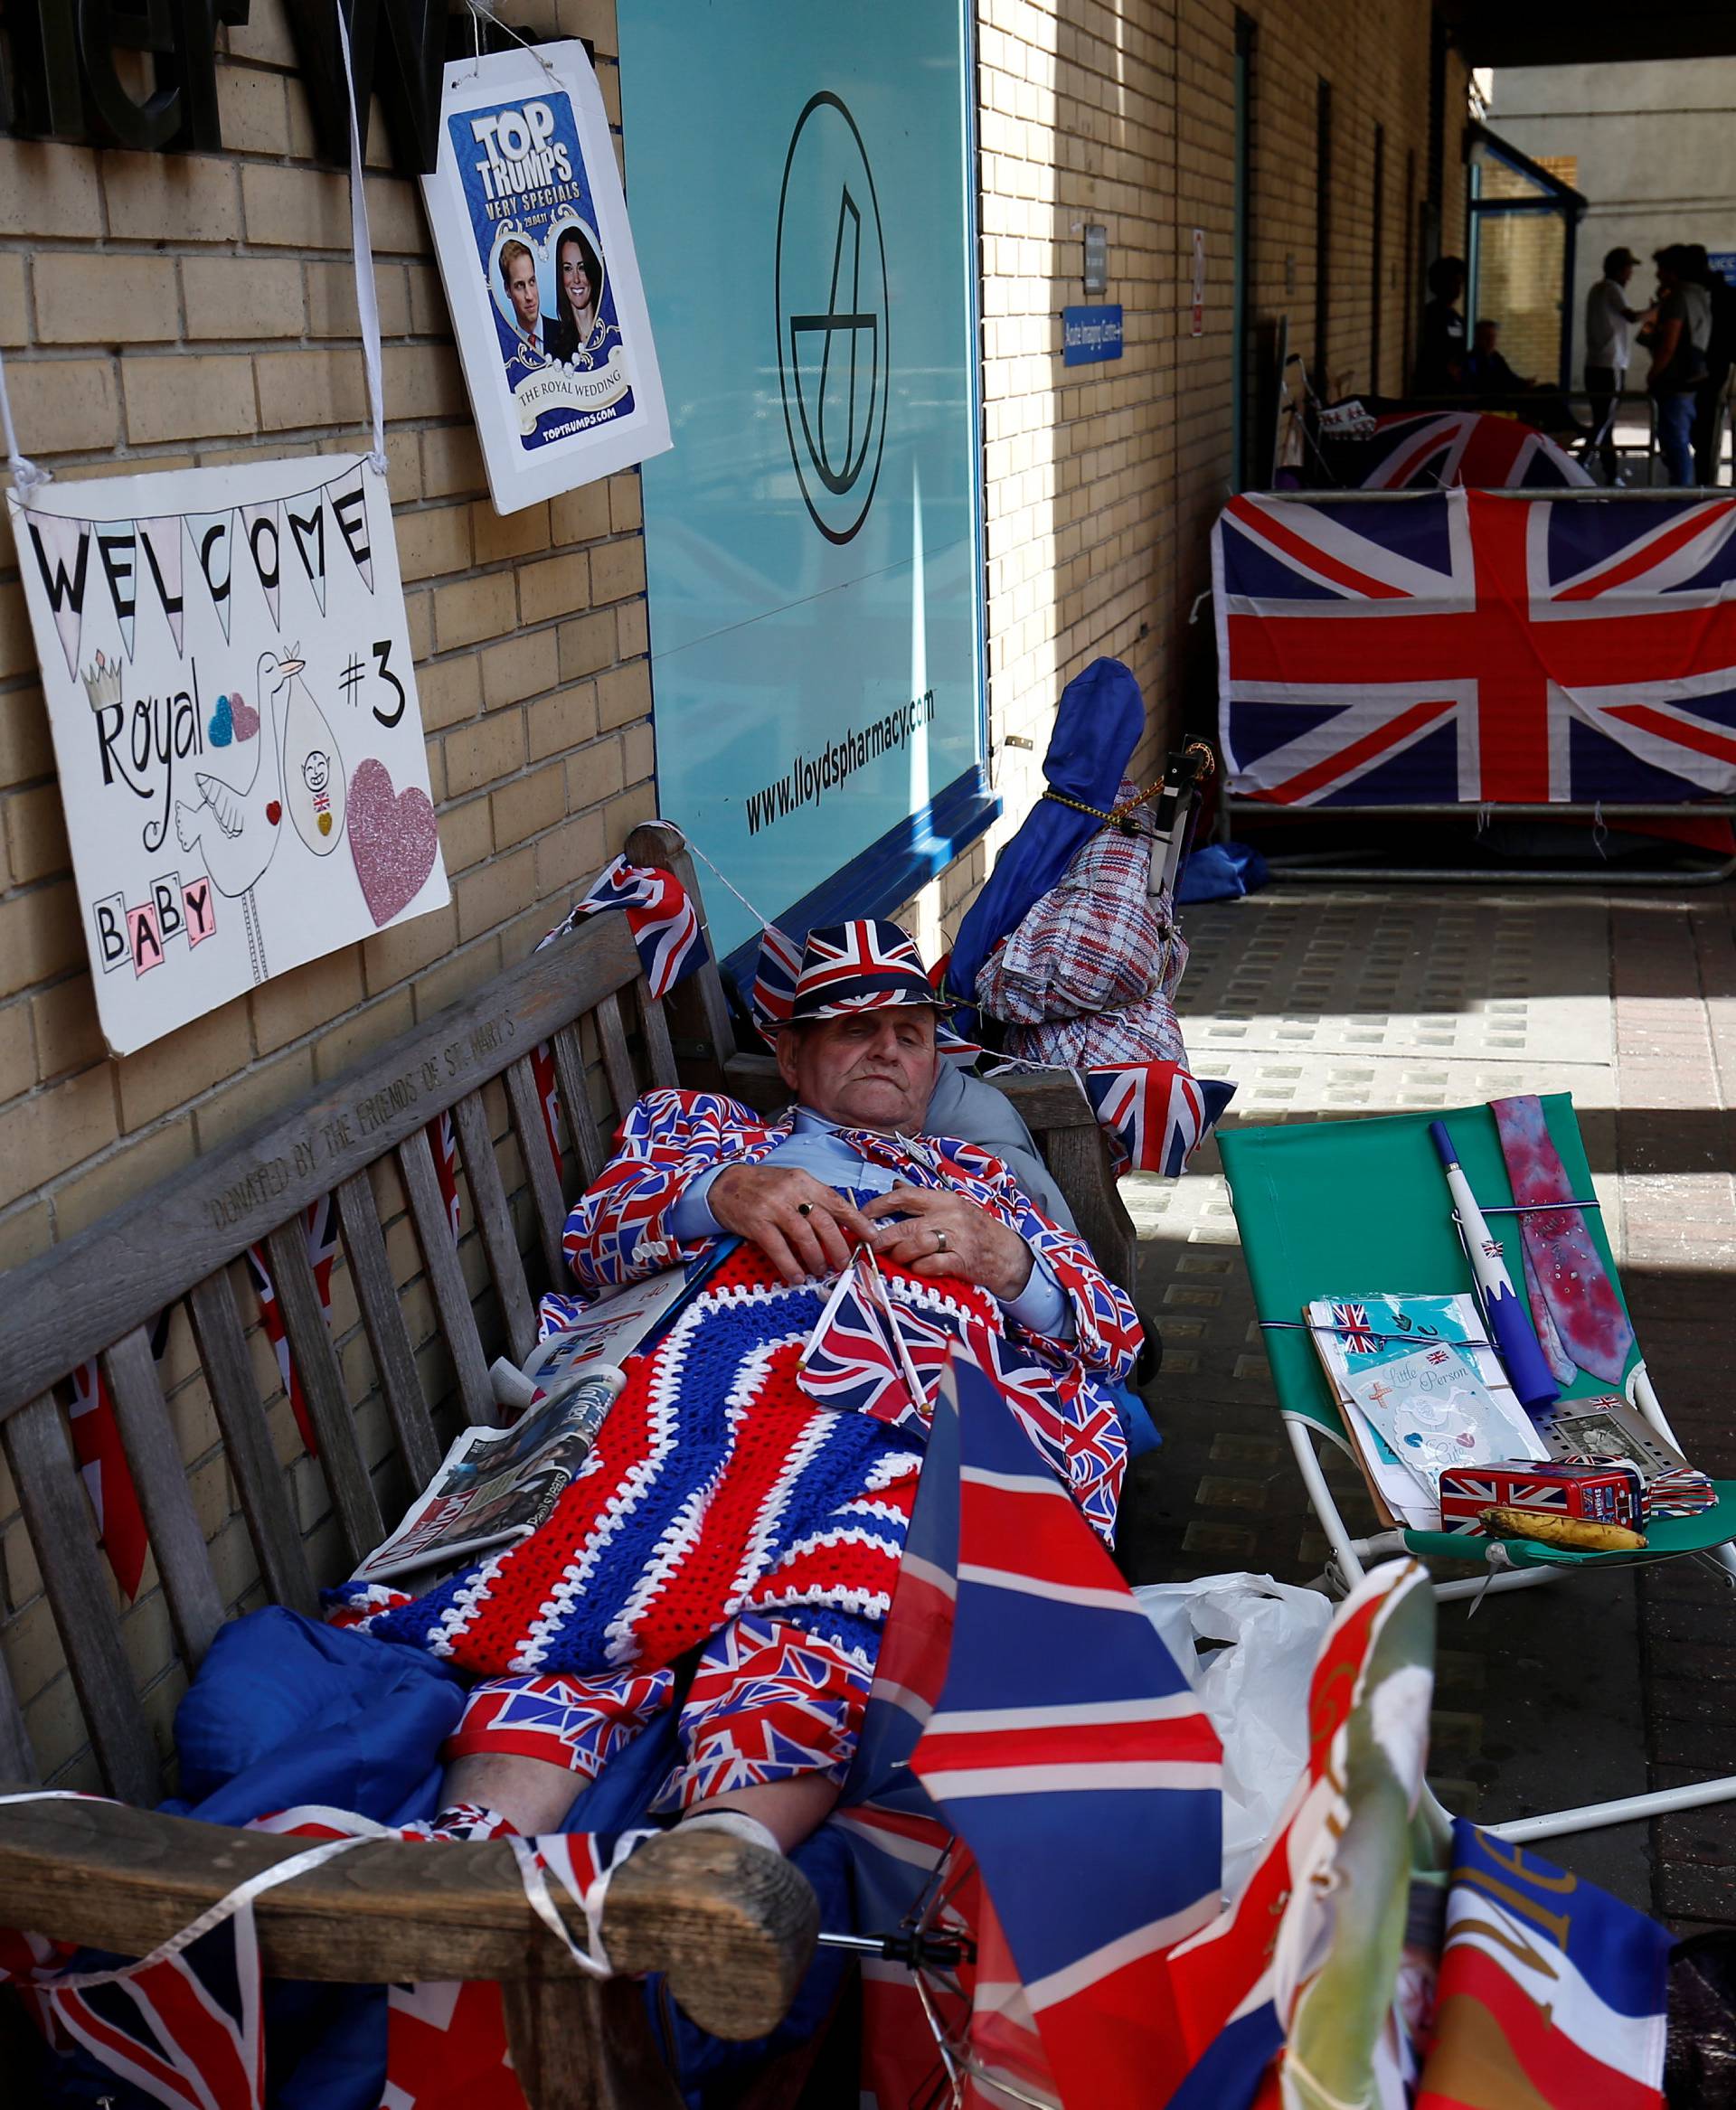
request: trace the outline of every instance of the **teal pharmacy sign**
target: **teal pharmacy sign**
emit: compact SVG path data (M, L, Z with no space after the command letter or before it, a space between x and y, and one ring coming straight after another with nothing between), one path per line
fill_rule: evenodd
M714 937L726 954L756 937L754 916L712 878L709 862L759 912L799 934L812 923L892 909L983 831L996 810L986 776L973 123L968 12L959 0L885 0L873 8L755 0L725 7L684 0L622 0L619 14L628 209L665 383L675 446L642 468L659 805L698 851Z

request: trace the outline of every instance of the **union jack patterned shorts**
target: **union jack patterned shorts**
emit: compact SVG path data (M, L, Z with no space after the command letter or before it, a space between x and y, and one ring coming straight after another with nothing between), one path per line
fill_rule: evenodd
M682 1810L722 1792L818 1771L840 1782L851 1761L872 1675L862 1661L792 1614L772 1618L743 1613L705 1645L679 1713L680 1760L651 1805L654 1812ZM525 1757L568 1767L586 1782L597 1776L611 1756L675 1700L676 1672L664 1668L590 1676L529 1675L488 1680L474 1688L443 1757L495 1753Z

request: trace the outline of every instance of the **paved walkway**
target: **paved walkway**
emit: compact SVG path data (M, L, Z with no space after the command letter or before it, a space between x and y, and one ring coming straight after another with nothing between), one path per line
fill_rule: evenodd
M1642 1344L1684 1450L1714 1477L1736 1475L1736 888L1673 898L1568 890L1334 889L1287 885L1237 903L1190 909L1183 1011L1194 1068L1239 1083L1231 1119L1254 1125L1449 1106L1518 1091L1571 1090ZM1736 1593L1700 1563L1684 1562L1489 1598L1473 1618L1463 1603L1442 1606L1432 1773L1449 1807L1491 1821L1736 1771ZM1300 1581L1319 1573L1326 1553L1284 1439L1216 1151L1207 1148L1180 1183L1137 1177L1125 1190L1141 1235L1143 1304L1162 1317L1166 1360L1155 1402L1166 1448L1136 1473L1125 1512L1124 1544L1142 1581L1247 1568ZM1548 1854L1682 1926L1736 1919L1736 1805L1550 1842ZM1328 1475L1348 1518L1368 1515L1354 1467L1327 1458Z

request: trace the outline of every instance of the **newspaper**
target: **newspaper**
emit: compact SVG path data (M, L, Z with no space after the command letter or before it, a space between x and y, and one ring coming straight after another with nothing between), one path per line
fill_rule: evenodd
M523 1540L542 1524L581 1467L626 1378L618 1367L592 1363L578 1379L534 1404L512 1429L469 1428L454 1442L435 1475L396 1529L354 1571L358 1581L382 1581L438 1565L453 1568L485 1551Z
M618 1365L649 1339L686 1294L692 1277L677 1268L613 1292L591 1305L568 1327L542 1342L521 1369L537 1394L552 1394L558 1384L597 1364Z

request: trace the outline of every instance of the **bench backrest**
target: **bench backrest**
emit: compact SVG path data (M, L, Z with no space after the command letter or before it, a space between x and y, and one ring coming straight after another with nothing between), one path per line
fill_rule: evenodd
M534 1342L537 1289L567 1276L560 1245L569 1198L601 1167L616 1121L647 1084L675 1082L675 1060L661 1007L648 998L624 917L601 914L267 1121L15 1270L0 1285L0 1434L54 1636L13 1613L13 1649L33 1667L58 1641L103 1780L126 1801L156 1800L174 1690L142 1707L139 1674L161 1682L165 1611L183 1674L191 1674L226 1615L260 1597L314 1614L318 1585L335 1580L384 1534L386 1520L435 1469L458 1414L476 1423L495 1416L487 1362L502 1347L519 1361ZM151 1543L158 1584L123 1618L99 1548L56 1389L99 1357ZM251 1244L264 1255L318 1448L318 1482L304 1459L288 1473L278 1449L299 1451L280 1412L268 1420L274 1368L268 1344L248 1337L254 1296L236 1276ZM307 1210L328 1196L341 1236L348 1283L327 1325L308 1248ZM157 1314L185 1301L197 1362L165 1397L150 1335ZM0 1778L31 1779L39 1772L17 1694L0 1657ZM466 1233L455 1245L427 1126L448 1112L463 1166ZM564 1162L552 1161L531 1053L550 1042L559 1088ZM223 1523L239 1506L249 1547L225 1546ZM58 1775L68 1758L61 1729L40 1758Z

